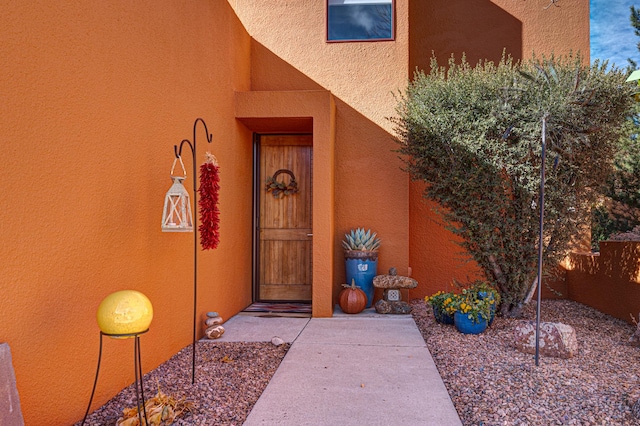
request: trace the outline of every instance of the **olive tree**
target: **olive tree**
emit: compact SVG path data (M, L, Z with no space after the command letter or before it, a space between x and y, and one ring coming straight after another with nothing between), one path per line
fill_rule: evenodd
M418 72L399 97L399 103L394 121L401 155L412 178L427 183L423 197L437 202L444 225L460 238L459 243L499 290L502 297L501 313L506 316L519 316L529 291L537 279L542 118L547 117L547 172L545 184L545 218L543 244L545 264L552 267L567 255L575 238L588 222L589 210L602 190L611 169L626 118L631 108L633 87L624 83L626 77L617 69L607 70L606 64L584 65L578 55L569 57L534 58L525 62L516 62L507 57L498 63L484 62L472 67L463 57L459 64L452 57L445 68L432 57L430 72Z

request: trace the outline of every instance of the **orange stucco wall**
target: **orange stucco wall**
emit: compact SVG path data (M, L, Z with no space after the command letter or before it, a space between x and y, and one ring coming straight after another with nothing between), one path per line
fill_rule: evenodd
M538 54L580 52L585 58L585 63L589 63L589 2L562 2L561 7L544 8L549 2L517 0L482 0L470 2L466 0L432 0L428 1L412 0L409 8L410 42L410 70L412 74L416 68L428 70L432 51L444 65L452 53L458 58L465 53L469 62L474 65L478 60L488 59L498 61L504 51L517 59L528 59L534 51Z
M256 41L252 50L252 91L329 90L335 98L335 142L334 205L324 205L326 215L332 208L335 221L333 240L333 257L322 261L335 264L332 280L334 301L345 279L344 260L340 242L346 232L355 227L365 227L375 230L383 241L380 251L379 272L385 271L391 266L397 267L400 273L406 273L408 266L409 219L407 215L408 195L408 181L396 154L391 151L396 148L392 135L392 124L386 119L394 114L396 102L392 93L405 86L408 74L408 3L404 0L396 0L396 41L390 42L326 43L325 38L325 1L299 0L291 2L265 2L261 0L229 0L249 33ZM314 175L314 185L318 182Z
M433 52L443 65L453 53L457 59L465 52L468 61L473 64L482 59L498 61L504 51L517 59L530 58L533 52L539 54L581 52L587 64L589 60L589 2L562 2L561 7L543 8L549 3L540 1L486 0L477 1L459 0L444 0L424 1L414 0L409 2L409 68L412 73L417 69L429 70L429 61ZM410 185L409 211L410 223L410 263L414 276L421 285L410 293L412 297L423 297L438 290L450 288L452 279L461 280L477 277L481 273L454 242L454 236L435 223L440 219L433 210L433 205L422 201L424 183L413 181Z
M567 298L591 306L600 311L632 323L631 316L638 320L640 309L640 242L600 242L600 254L582 253L572 254L566 266Z
M94 378L99 341L95 313L100 301L113 291L130 288L144 292L154 304L154 319L149 332L142 337L143 369L152 369L191 342L193 266L193 234L161 234L161 211L175 144L191 138L194 119L202 116L213 135L213 145L206 146L203 127L197 127L198 165L209 147L221 162L221 243L217 250L198 253L199 314L214 309L226 319L251 303L252 131L310 126L314 134L314 206L314 253L314 316L328 316L344 276L340 239L351 227L371 227L382 237L379 272L394 266L403 274L411 267L422 286L446 285L454 274L472 274L473 269L458 269L457 248L447 241L447 233L429 221L429 208L420 201L420 186L410 185L396 155L391 122L396 103L393 93L404 87L411 71L425 52L465 51L466 36L441 37L471 15L456 16L463 2L395 0L396 40L383 42L325 43L325 1L311 0L268 2L261 0L155 0L62 3L40 0L29 2L2 2L3 53L0 57L0 128L5 156L1 167L6 180L0 240L2 267L0 309L0 340L10 344L26 424L69 424L82 418ZM586 48L588 41L588 7L569 4L545 11L536 1L481 2L480 10L505 21L485 55L494 56L503 42L523 52L564 47ZM106 340L94 409L133 381L132 341ZM545 20L555 13L568 34L559 33ZM439 6L438 14L420 16L432 6ZM186 159L191 189L191 160ZM435 25L445 25L437 32L428 32Z
M154 317L150 331L141 338L143 368L149 371L192 341L193 234L164 234L159 229L164 195L170 185L169 173L173 157L173 145L191 137L194 118L203 117L215 141L207 148L202 127L198 127L198 165L203 161L205 150L211 148L221 164L221 243L217 250L200 253L199 262L199 313L217 309L225 319L251 302L251 160L251 133L234 119L234 91L250 89L250 39L226 1L116 0L105 2L3 1L1 5L2 51L0 58L0 132L4 154L1 169L5 180L0 229L1 288L0 307L0 340L10 344L26 425L64 425L81 419L90 395L98 356L99 332L94 316L101 300L112 291L130 288L144 292L153 303ZM106 340L94 409L133 381L133 341ZM191 188L191 159L187 158L187 188Z
M444 61L453 53L459 56L464 52L471 63L484 58L498 60L504 49L518 60L535 52L542 54L582 51L588 62L589 36L589 4L577 2L547 9L538 2L516 2L505 0L469 2L465 0L444 1L395 0L396 39L392 42L328 43L324 39L325 2L302 0L275 4L252 0L228 0L255 41L252 50L252 90L296 90L327 89L336 96L335 203L334 297L344 277L340 244L343 233L356 226L372 227L384 240L381 250L379 272L384 272L390 266L397 266L401 273L410 271L420 284L410 297L421 297L435 290L449 286L453 278L463 280L477 277L479 272L454 243L452 235L435 223L437 219L429 206L421 200L421 183L409 183L394 152L393 127L386 117L393 116L396 103L392 93L405 87L407 78L416 68L427 68L432 51Z

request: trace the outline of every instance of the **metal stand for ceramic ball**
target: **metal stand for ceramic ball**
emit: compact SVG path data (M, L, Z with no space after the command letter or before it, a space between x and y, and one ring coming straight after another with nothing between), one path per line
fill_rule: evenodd
M141 363L140 340L140 335L150 331L147 329L138 333L122 334L110 334L100 331L100 345L97 369L93 387L89 403L82 422L82 425L84 425L90 409L96 388L100 369L103 344L103 336L106 336L120 339L134 337L134 358L135 384L136 402L138 410L138 417L141 425L148 424L147 416L146 412L143 385L143 380ZM142 422L143 414L145 422Z

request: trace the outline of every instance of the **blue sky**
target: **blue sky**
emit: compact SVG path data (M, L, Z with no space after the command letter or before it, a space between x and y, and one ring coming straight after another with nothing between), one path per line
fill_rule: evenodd
M628 65L627 58L631 58L640 64L640 52L637 47L640 37L636 36L630 22L630 6L640 7L640 1L616 0L590 0L590 27L591 60L600 59L608 59L610 64L613 63L620 68L624 68Z

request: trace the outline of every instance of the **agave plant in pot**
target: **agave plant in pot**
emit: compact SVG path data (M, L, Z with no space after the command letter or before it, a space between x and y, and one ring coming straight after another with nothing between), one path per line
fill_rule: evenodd
M346 282L351 282L355 279L355 285L364 291L367 297L366 309L372 306L374 293L373 280L377 273L378 251L381 241L375 232L372 233L370 229L365 232L364 228L351 229L350 234L345 234L345 238L342 242L345 256L346 278Z

